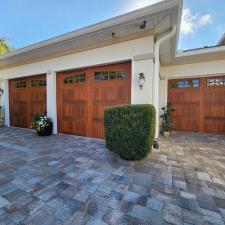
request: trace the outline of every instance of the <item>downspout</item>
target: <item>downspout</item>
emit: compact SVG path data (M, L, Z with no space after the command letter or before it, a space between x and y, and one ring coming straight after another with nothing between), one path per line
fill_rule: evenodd
M175 35L176 33L176 25L173 25L170 31L166 32L163 36L156 40L155 45L155 61L154 66L153 85L153 105L155 106L156 112L156 128L155 139L157 139L159 135L160 130L159 128L160 124L159 105L159 96L160 74L160 55L159 57L160 49L160 45L165 41L169 39Z

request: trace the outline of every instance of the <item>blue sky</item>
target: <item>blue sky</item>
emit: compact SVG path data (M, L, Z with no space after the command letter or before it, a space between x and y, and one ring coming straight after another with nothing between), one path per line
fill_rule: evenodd
M160 0L63 0L5 0L1 2L0 25L0 36L5 36L13 47L20 48L46 39L77 29L92 24L153 3ZM219 39L225 31L225 0L184 0L184 10L179 44L178 49L188 49L214 45L218 42Z

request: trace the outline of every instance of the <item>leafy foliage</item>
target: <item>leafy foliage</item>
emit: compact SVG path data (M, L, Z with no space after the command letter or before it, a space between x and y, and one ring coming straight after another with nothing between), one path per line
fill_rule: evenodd
M4 115L3 117L4 114L2 106L0 106L0 124L3 124L4 120Z
M14 48L10 47L7 42L5 38L0 37L0 55L6 54L8 52L14 50Z
M46 127L50 127L52 125L52 121L49 117L45 116L42 116L37 113L35 113L32 121L31 128L35 129L40 132L41 131L43 131Z
M168 103L166 107L162 107L163 113L160 117L162 118L162 130L167 132L171 132L173 128L172 120L171 115L172 117L172 112L176 111L172 108L171 103Z
M118 154L122 158L128 160L140 160L146 157L150 153L152 145L154 140L156 121L156 117L155 110L154 106L150 105L121 105L119 106L112 107L105 110L104 119L106 145L109 150Z

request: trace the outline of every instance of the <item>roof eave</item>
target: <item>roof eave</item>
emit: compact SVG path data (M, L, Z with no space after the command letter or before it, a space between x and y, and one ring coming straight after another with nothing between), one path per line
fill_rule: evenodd
M47 47L53 44L59 43L63 41L89 34L95 32L110 28L110 27L122 24L138 18L141 17L152 14L180 5L181 0L166 0L137 10L109 19L102 22L97 23L93 25L88 26L84 28L80 29L61 35L29 46L10 52L6 55L0 56L0 60L8 59L9 58L14 56L26 54L28 52L45 47Z

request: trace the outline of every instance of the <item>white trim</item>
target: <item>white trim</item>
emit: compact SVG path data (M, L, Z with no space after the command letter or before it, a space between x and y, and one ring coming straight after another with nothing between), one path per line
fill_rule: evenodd
M53 133L56 134L57 132L57 112L56 91L56 72L50 71L48 71L46 76L47 84L47 91L46 89L47 95L47 116L48 116L52 119L53 123Z
M176 53L175 60L183 57L187 57L200 55L207 54L217 53L224 52L225 54L225 46L213 46L215 47L210 47L206 48L196 49L188 51L182 52L178 52Z
M10 120L9 103L9 81L5 79L1 81L1 88L3 89L3 93L1 97L1 105L5 108L3 109L4 111L4 125L6 126L10 126Z

